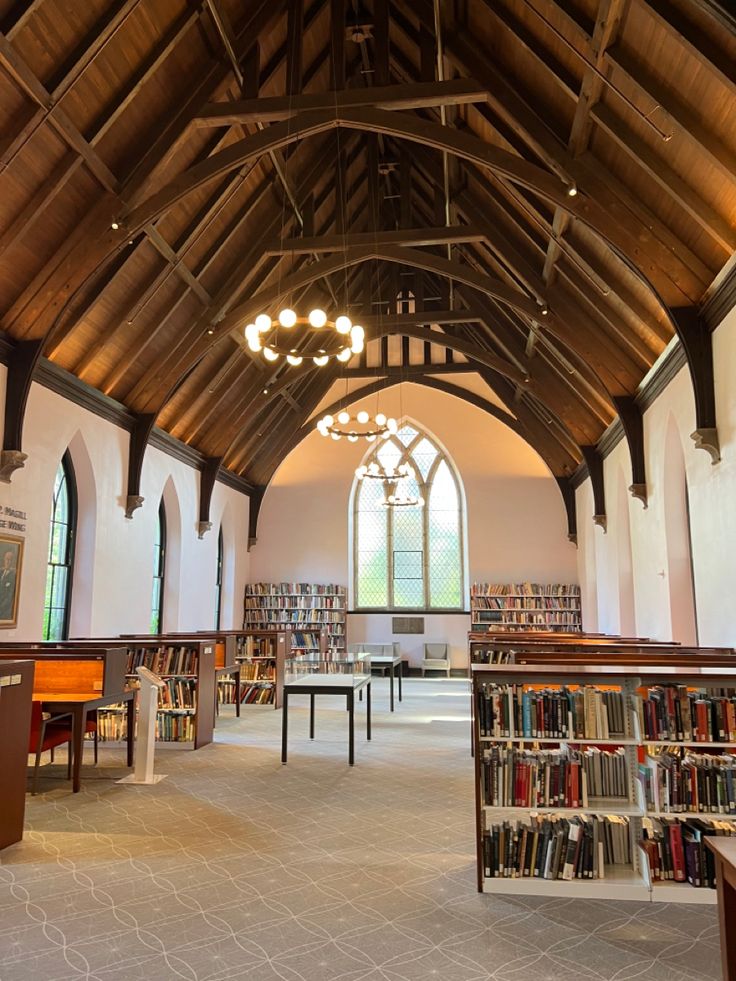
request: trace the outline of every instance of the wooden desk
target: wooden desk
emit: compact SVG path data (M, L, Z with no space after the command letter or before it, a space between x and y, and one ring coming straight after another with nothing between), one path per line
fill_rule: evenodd
M34 663L30 661L7 661L0 664L0 775L0 850L22 839L26 793L29 734L30 730Z
M736 838L730 837L705 837L706 846L713 854L715 861L720 941L723 981L736 981Z
M127 689L119 692L103 695L93 692L84 693L72 692L50 692L38 691L33 693L33 700L42 702L44 710L55 714L69 713L72 717L72 789L75 794L81 789L81 766L86 722L88 714L108 705L127 702L127 766L132 768L135 725L135 690Z
M287 763L287 744L289 695L310 694L310 738L314 739L315 695L346 695L349 718L349 738L348 751L349 765L354 765L354 716L355 692L366 688L367 739L371 741L371 675L337 674L320 674L315 672L298 677L284 683L283 690L282 733L282 765Z

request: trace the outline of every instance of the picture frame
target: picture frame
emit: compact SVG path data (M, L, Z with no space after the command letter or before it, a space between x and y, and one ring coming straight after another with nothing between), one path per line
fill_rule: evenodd
M25 540L16 536L0 533L0 629L13 628L17 626L17 619L22 570L23 553Z

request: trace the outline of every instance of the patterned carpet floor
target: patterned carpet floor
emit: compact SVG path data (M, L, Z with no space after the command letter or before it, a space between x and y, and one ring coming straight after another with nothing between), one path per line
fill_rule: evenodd
M63 763L43 768L42 793L28 800L26 838L0 854L0 981L231 981L559 981L704 981L721 978L715 908L684 905L496 897L475 892L472 769L466 681L405 681L404 702L389 714L386 679L374 679L374 740L365 742L363 706L356 716L356 766L347 766L347 714L340 698L318 699L316 740L307 739L306 697L291 704L289 765L280 766L280 712L252 706L237 721L229 709L220 717L215 744L195 753L171 747L157 752L156 769L168 777L153 787L118 786L113 780L125 774L121 749L102 748L99 767L85 766L82 793L71 795Z

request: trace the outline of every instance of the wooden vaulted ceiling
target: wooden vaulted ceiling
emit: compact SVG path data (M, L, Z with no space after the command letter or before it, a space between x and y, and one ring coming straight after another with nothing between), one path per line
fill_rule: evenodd
M699 308L736 249L736 25L714 0L270 0L0 0L0 324L8 336L124 404L139 418L143 443L153 423L261 487L347 375L355 392L409 378L472 401L518 428L560 478L571 474L633 394L674 334L673 311ZM367 350L344 367L271 369L245 350L241 327L259 311L260 296L348 311L367 327Z

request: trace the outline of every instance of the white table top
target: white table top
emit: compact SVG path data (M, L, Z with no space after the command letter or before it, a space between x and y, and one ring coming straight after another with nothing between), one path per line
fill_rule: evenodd
M307 688L316 686L353 689L357 690L371 680L369 675L363 674L320 674L315 672L284 680L285 687L294 688L303 687Z
M356 652L355 656L359 658L364 658L369 659L374 664L400 664L402 659L401 655L376 655L369 652Z

